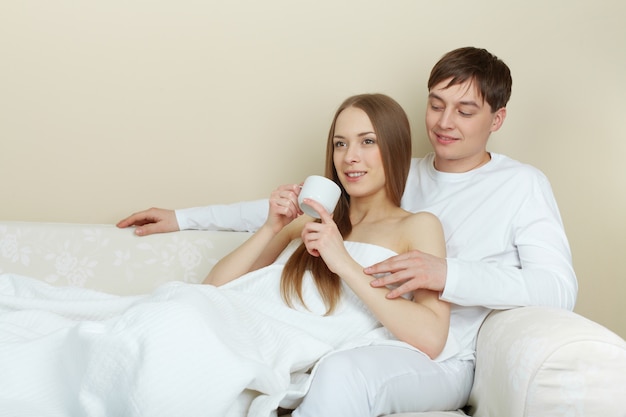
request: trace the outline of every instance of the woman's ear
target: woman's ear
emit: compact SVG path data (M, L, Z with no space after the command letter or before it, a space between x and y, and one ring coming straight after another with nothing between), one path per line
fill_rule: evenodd
M490 131L493 132L499 130L502 125L503 124L506 117L507 112L505 107L502 107L495 112L493 118L491 129Z

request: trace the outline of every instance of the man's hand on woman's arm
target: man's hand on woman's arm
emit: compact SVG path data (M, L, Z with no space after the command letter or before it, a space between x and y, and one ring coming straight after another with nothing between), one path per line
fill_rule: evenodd
M387 294L387 298L398 298L404 294L408 294L419 289L426 289L438 292L442 292L445 288L447 272L447 263L445 258L438 257L418 250L413 250L393 257L366 268L364 272L369 275L388 274L370 282L373 287L383 287L389 285L398 285Z
M116 226L120 228L135 227L134 233L139 236L144 236L159 233L164 233L178 231L180 230L175 212L174 210L157 208L151 208L133 214L125 219L119 221Z

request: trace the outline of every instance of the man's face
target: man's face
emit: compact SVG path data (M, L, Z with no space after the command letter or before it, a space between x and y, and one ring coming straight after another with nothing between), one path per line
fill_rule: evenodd
M428 136L436 155L435 160L435 166L439 171L448 172L466 172L476 168L487 162L490 157L486 149L487 142L491 133L499 129L506 115L506 109L502 108L492 113L490 105L485 101L471 80L446 88L450 80L448 79L434 86L429 92L428 104L426 114L426 124Z

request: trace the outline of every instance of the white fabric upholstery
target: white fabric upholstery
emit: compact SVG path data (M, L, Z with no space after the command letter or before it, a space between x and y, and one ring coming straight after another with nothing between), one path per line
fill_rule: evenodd
M479 334L475 380L470 399L476 416L504 416L511 417L534 416L625 416L624 406L618 400L626 397L626 344L623 339L594 322L568 311L534 307L528 307L514 310L495 312L486 320Z
M481 329L477 349L476 375L470 401L469 414L482 417L626 416L620 400L626 397L626 342L602 326L571 312L544 308L522 308L490 314ZM34 277L56 285L79 286L116 294L138 294L147 292L167 281L200 282L218 259L249 237L249 233L193 231L156 235L140 238L133 235L132 230L121 230L111 225L90 225L28 222L0 222L0 272L9 272ZM397 414L393 417L444 417L465 416L462 411L451 412Z
M111 225L97 225L15 222L0 222L0 272L10 272L38 278L54 285L67 285L91 288L111 293L125 295L146 293L164 282L175 280L194 283L200 283L214 264L223 256L249 237L249 233L186 231L142 237L135 236L130 229L119 229Z

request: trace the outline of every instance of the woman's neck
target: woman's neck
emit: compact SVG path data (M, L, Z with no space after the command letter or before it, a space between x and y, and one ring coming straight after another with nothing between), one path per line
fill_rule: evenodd
M396 213L403 211L403 210L393 203L385 196L384 198L368 197L363 198L351 199L350 210L350 220L353 226L354 227L360 224L366 224L377 223L383 220L388 219Z

